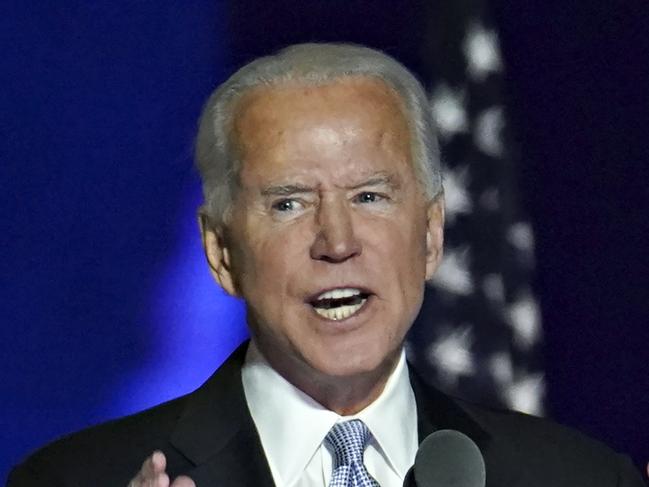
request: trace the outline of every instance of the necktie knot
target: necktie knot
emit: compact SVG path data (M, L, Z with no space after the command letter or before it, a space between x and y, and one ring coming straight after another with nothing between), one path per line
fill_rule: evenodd
M325 442L331 446L334 452L333 467L334 471L329 487L378 487L378 483L371 477L365 468L363 461L364 451L371 436L369 429L360 419L335 424L325 438Z
M344 465L349 465L356 462L363 464L363 456L365 448L370 437L370 432L366 425L360 420L353 420L345 422L337 423L330 431L325 439L333 448L335 456L334 461L334 468Z

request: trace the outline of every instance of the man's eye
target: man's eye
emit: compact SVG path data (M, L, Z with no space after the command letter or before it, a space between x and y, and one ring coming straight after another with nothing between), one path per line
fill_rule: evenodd
M283 199L273 203L272 208L277 211L282 212L289 212L298 209L299 204L296 200L290 199Z
M373 203L381 200L382 198L380 195L374 192L362 192L355 197L355 200L360 203Z

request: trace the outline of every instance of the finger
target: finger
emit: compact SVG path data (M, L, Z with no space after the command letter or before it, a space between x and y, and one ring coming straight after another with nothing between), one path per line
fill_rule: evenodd
M131 487L141 487L158 486L158 476L163 475L166 477L166 484L160 484L160 487L167 487L169 483L169 480L164 471L166 467L166 458L162 452L158 451L154 451L151 456L146 459L143 463L140 470L128 485ZM164 477L159 480L164 483Z
M151 479L155 476L157 470L156 465L161 461L156 455L157 452L155 452L144 461L138 474L138 480L142 480Z
M196 487L194 481L190 478L186 476L178 476L171 485L170 487Z
M150 470L151 474L155 475L164 472L166 468L166 458L164 454L160 451L155 450L149 458L149 462Z

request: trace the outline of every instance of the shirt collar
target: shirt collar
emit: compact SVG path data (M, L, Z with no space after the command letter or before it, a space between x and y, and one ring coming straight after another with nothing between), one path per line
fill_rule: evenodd
M242 380L247 403L258 432L274 478L281 485L292 485L300 476L321 445L326 435L336 422L359 418L367 425L387 461L402 478L414 461L418 442L416 408L414 394L410 385L405 355L402 351L396 367L390 376L382 393L374 402L355 415L343 417L325 408L286 380L267 363L252 341L242 371Z
M379 397L367 407L352 417L345 417L344 420L356 418L361 419L368 427L379 446L379 450L384 456L393 469L403 478L413 463L418 446L417 417L415 397L409 379L408 369L404 351L402 351L397 365L388 380L384 389Z

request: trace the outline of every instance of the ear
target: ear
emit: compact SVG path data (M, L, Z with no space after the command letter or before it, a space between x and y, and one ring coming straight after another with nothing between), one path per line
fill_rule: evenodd
M426 280L430 280L438 267L441 261L443 253L444 229L445 207L445 202L443 193L441 193L429 203L427 211L426 257Z
M218 227L211 225L207 216L203 213L199 213L199 223L204 251L212 276L221 287L230 295L235 297L239 296L233 276L230 251L226 241L224 228Z

